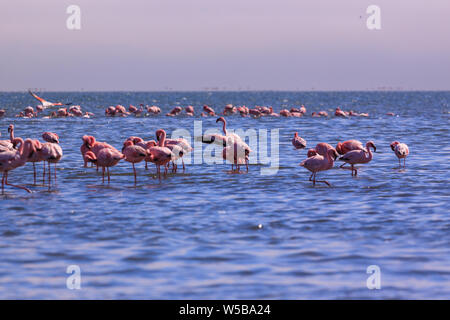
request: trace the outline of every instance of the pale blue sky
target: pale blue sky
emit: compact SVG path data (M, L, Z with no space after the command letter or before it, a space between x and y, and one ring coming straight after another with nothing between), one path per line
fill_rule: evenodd
M124 1L104 0L2 1L0 24L0 91L40 88L50 91L71 90L202 90L206 88L268 90L362 90L386 87L432 90L450 90L450 0L384 0L380 1L348 0L131 0ZM366 28L366 9L371 3L381 7L381 31L371 31ZM66 28L67 8L71 3L81 7L81 31L71 31Z

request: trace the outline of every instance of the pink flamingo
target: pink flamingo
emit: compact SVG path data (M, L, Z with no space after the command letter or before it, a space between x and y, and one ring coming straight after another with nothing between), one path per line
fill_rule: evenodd
M341 155L343 155L350 151L355 150L361 150L366 151L362 143L363 142L361 142L357 140L347 140L349 141L339 142L338 143L336 147L337 152ZM340 168L342 168L344 167L346 163L345 163L341 165Z
M25 142L20 138L16 138L13 140L13 144L20 145L18 150L14 149L0 149L0 170L3 174L2 179L2 194L4 194L4 185L8 185L14 187L19 188L31 193L31 190L23 186L17 185L9 184L7 179L8 177L8 172L25 164L27 160L31 153L35 151L33 143L30 139L26 139Z
M292 143L295 149L302 149L306 147L306 141L302 138L299 135L298 137L298 132L295 132L294 137L292 140Z
M210 107L206 105L205 106L204 104L203 109L206 113L207 115L211 116L215 116L216 114L213 108Z
M33 93L29 90L28 92L36 99L41 102L41 104L44 109L49 107L60 106L66 105L70 105L73 103L68 103L64 104L60 102L53 103L45 100L42 98Z
M286 109L283 109L279 112L280 116L289 117L291 116L291 112L290 111Z
M92 136L90 136L84 135L82 138L83 143L80 148L80 151L82 155L84 162L84 167L87 167L88 160L89 159L85 158L86 153L91 150L91 147L90 142L92 141L90 137ZM91 163L95 163L93 162L91 161ZM92 137L92 138L96 139L93 137Z
M132 141L133 143L134 144L141 147L146 150L157 145L156 141L152 140L148 141L145 141L141 138L132 136L127 139L127 141ZM147 153L146 157L144 158L145 164L145 168L147 171L148 167L148 162L151 162L151 159L149 154Z
M404 143L401 143L397 141L395 141L390 144L391 149L393 150L399 161L399 166L401 166L401 162L400 159L404 159L404 168L406 165L406 158L409 154L409 150L408 146Z
M57 163L59 162L63 155L63 151L59 144L59 140L56 142L47 142L43 144L36 140L34 142L35 146L40 158L48 163L48 168L49 190L51 185L51 168L50 164L53 163L54 165L54 174L55 184L57 179L56 168ZM49 138L48 134L54 135L58 136L55 134L47 132L43 134L43 138ZM45 169L45 162L44 164L44 171ZM45 170L44 173L45 176Z
M93 164L97 162L97 158L93 152L91 151L86 151L83 155L83 160L87 163L89 162Z
M10 124L8 128L8 132L10 135L10 139L8 140L0 140L0 148L5 148L10 149L15 147L13 143L14 139L14 125L12 124Z
M121 160L125 158L125 155L121 153L116 149L106 148L102 148L97 153L91 152L93 151L89 151L84 155L92 162L96 162L97 166L102 167L102 182L104 183L105 168L106 168L108 177L108 184L110 181L110 175L109 168L115 166Z
M340 117L341 117L347 118L348 114L347 116L346 112L343 111L339 108L341 107L337 107L335 111L335 116Z
M170 149L165 146L166 132L162 129L158 130L159 134L158 139L159 141L157 146L149 148L147 152L150 154L150 161L157 166L157 171L159 178L161 178L160 167L161 165L165 166L165 171L164 175L167 175L167 165L172 159L172 153Z
M357 140L347 140L349 141L339 142L338 143L336 147L336 151L341 155L343 155L350 151L355 150L365 150L363 146L362 142L361 142Z
M308 181L313 181L314 186L316 182L322 182L331 187L330 183L325 180L316 180L316 176L317 172L324 171L330 169L333 165L333 158L337 157L338 155L337 151L333 148L327 150L325 156L319 154L309 157L299 164L304 167L312 173Z
M146 158L147 154L146 150L142 147L138 145L133 144L133 141L126 140L124 144L122 150L122 152L125 156L125 160L131 163L132 163L133 171L134 175L134 179L135 185L137 182L137 176L135 167L135 163L138 163L142 161Z
M187 106L185 109L187 115L189 116L193 116L194 114L194 107L192 106Z
M183 157L187 154L191 152L193 149L190 144L187 140L183 138L173 139L166 138L165 140L165 144L164 146L170 148L173 154L174 160L181 158L183 167L183 173L185 170L185 165ZM156 135L157 139L158 140L161 135L161 129L160 129L156 131ZM175 162L173 163L175 172L176 172L176 167Z
M371 148L373 148L375 153L376 151L376 147L372 141L370 141L366 143L366 150L353 150L346 153L341 157L338 159L345 162L351 164L352 176L354 175L357 176L357 169L353 167L356 164L363 164L367 163L371 161L373 157L373 155L370 149Z
M227 138L227 143L222 152L222 156L224 160L231 162L232 168L232 172L240 172L240 165L245 164L246 166L246 170L248 173L248 160L249 154L248 147L244 142L237 140L233 140L229 135ZM236 170L234 170L233 166L236 166Z

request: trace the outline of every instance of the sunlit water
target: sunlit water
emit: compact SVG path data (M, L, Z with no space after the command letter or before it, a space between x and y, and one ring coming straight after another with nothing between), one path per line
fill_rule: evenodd
M7 139L7 124L14 123L17 136L39 138L44 130L59 133L64 156L58 166L58 182L50 191L42 185L32 186L32 164L10 172L10 183L23 183L33 190L33 194L7 187L5 195L0 197L0 298L60 298L79 299L113 298L210 299L261 298L265 299L342 298L450 298L449 140L450 92L378 93L347 92L342 93L238 92L192 93L43 93L49 101L71 101L98 115L92 119L20 119L13 116L26 106L38 104L26 93L0 93L0 108L7 109L7 117L0 119L2 139ZM162 127L170 134L174 129L186 128L193 136L194 122L202 120L203 130L219 127L213 118L200 118L201 106L207 104L220 111L226 103L241 105L272 105L277 112L282 108L305 104L309 115L302 118L253 118L228 117L229 129L280 129L279 170L275 175L261 175L262 164L252 164L248 174L229 174L230 165L189 164L185 170L158 181L153 164L147 172L143 163L138 164L138 184L134 187L131 164L123 162L111 169L112 182L103 184L95 168L84 168L79 150L82 134L91 134L120 148L126 137L134 135L153 140L155 130ZM296 130L307 140L309 148L320 142L335 143L353 138L363 141L373 140L377 147L373 161L361 167L357 178L351 177L350 171L337 168L317 175L333 184L331 189L323 184L312 186L308 171L298 165L306 156L306 150L294 151L290 141ZM142 103L161 106L163 113L155 117L106 118L103 113L105 106L119 104L125 105ZM332 115L339 104L344 109L370 113L370 118L311 118L311 111L327 110ZM388 146L394 140L408 143L410 150L405 169L399 169L397 159ZM66 289L67 265L80 265L82 279L81 290ZM368 265L378 265L381 270L381 290L369 290L366 286ZM175 105L196 107L196 117L167 117L163 115ZM42 173L42 164L38 164L38 178ZM395 112L398 116L387 116L385 112Z

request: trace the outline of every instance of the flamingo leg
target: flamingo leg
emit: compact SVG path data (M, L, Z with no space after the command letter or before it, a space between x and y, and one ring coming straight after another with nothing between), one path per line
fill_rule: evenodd
M5 173L7 172L3 172L2 179L2 194L4 194L4 187Z
M8 173L6 170L5 184L11 186L11 187L15 187L21 189L22 189L30 193L31 193L31 190L23 186L10 184L7 181Z
M50 162L48 162L48 177L49 181L48 182L49 189L50 191L51 183L51 169Z
M405 169L406 165L406 158L404 158L404 166L403 166Z
M246 166L246 172L248 173L249 170L248 166L248 162L247 158L245 162Z
M316 179L315 181L316 176L316 172L314 172L313 175L313 186L315 186L315 185Z
M330 188L331 186L331 184L325 180L316 180L317 182L321 182L327 184Z
M149 162L145 161L145 170L148 170L148 163Z
M347 163L343 163L340 167L340 168L344 168L344 167L346 164Z
M110 182L110 176L109 167L107 167L108 181L109 184Z
M57 165L55 162L54 167L54 173L55 183L56 185L57 178L56 169L56 165Z
M46 168L46 164L44 160L43 163L43 185L45 184L45 180Z
M35 162L33 162L33 166L34 180L34 185L36 185L36 173Z
M309 179L309 181L312 181L312 176L313 178L314 173L312 173Z
M183 172L184 174L185 170L185 166L184 159L182 158Z
M134 176L134 178L135 186L137 182L137 178L136 171L134 163L132 163L133 170Z
M104 179L105 167L102 167L102 181L104 184Z

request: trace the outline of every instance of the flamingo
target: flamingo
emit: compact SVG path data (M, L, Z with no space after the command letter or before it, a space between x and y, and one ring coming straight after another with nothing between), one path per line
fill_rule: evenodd
M83 143L80 148L80 151L82 155L84 162L84 167L87 167L88 160L89 159L85 157L86 153L91 150L91 147L90 142L92 141L90 137L92 136L90 136L84 135L82 138ZM91 163L95 163L95 161L91 161ZM92 137L92 138L96 139L93 137Z
M181 158L183 167L183 173L185 170L185 166L183 158L186 154L190 153L193 149L190 144L187 140L183 138L173 139L166 138L165 141L165 146L169 148L172 152L174 157L174 160ZM161 135L161 129L156 131L157 141ZM176 164L175 166L175 173L176 171Z
M353 150L346 153L341 157L338 159L345 162L351 164L352 176L354 175L357 176L357 169L353 167L356 164L362 164L367 163L371 161L373 157L373 155L370 149L371 148L373 148L375 153L376 151L376 147L372 141L368 141L366 144L366 150Z
M194 107L192 106L187 106L185 109L187 115L189 116L193 116L194 114Z
M339 141L336 147L337 152L341 155L343 155L350 151L355 150L361 150L366 151L362 143L363 142L361 142L357 140L350 140L340 143ZM344 163L339 167L342 168L344 167L346 163Z
M10 149L15 147L13 143L14 139L14 125L12 124L10 124L8 128L8 132L10 135L10 139L8 140L0 140L0 148L5 148Z
M51 168L50 164L53 163L54 165L54 174L55 184L57 179L56 170L56 166L62 157L63 153L62 149L59 144L59 140L56 142L47 142L43 144L36 140L34 141L38 153L40 158L48 163L49 190L51 185ZM46 139L50 136L57 136L56 134L47 132L43 134L43 138ZM45 162L44 164L44 171L45 169ZM44 173L45 176L45 170Z
M279 113L280 116L289 117L291 116L291 112L290 111L286 109L282 109Z
M146 150L157 145L156 141L152 140L148 141L144 141L143 139L139 137L132 136L126 139L128 140L125 141L132 141L133 143L134 144L143 148ZM147 171L148 167L148 162L151 162L150 156L147 152L147 154L144 160L145 162L145 168Z
M133 143L133 141L127 140L124 144L122 150L122 152L125 156L125 160L131 163L132 163L135 185L137 181L137 176L135 167L135 163L138 163L142 161L146 158L147 154L146 150L142 147Z
M96 163L98 167L102 167L102 182L104 183L105 168L106 168L108 177L108 184L110 181L110 175L109 168L115 166L120 160L125 158L125 155L121 153L116 149L106 148L101 148L96 154L92 151L88 151L85 155L88 161L92 161Z
M340 107L337 107L335 111L335 116L340 117L348 118L346 117L348 116L347 113L341 110Z
M298 137L298 132L295 132L294 137L292 140L292 143L295 149L302 149L306 147L306 141L302 138L299 135Z
M150 148L147 151L150 156L150 161L157 166L157 171L159 178L161 178L160 167L161 165L165 166L165 171L164 175L167 175L167 165L172 159L172 152L169 148L165 147L166 132L162 129L158 129L159 134L158 139L159 140L158 145Z
M328 149L325 155L316 154L306 159L299 164L304 167L312 173L308 181L313 181L313 186L317 182L322 182L331 187L330 183L325 180L316 180L316 176L317 172L324 171L330 169L333 165L333 158L337 157L338 155L337 151L333 147L332 149Z
M2 194L4 194L4 185L8 185L14 187L19 188L31 193L31 190L23 186L17 185L9 184L7 179L8 177L8 172L18 167L25 165L26 162L31 153L36 151L31 139L26 139L24 142L22 138L15 138L12 143L20 146L18 150L12 149L0 149L0 170L3 174L2 179Z
M41 98L29 90L28 92L36 99L41 102L43 109L50 107L59 106L67 105L68 106L72 104L73 103L68 103L64 104L60 102L53 103L45 100L42 98Z
M409 150L408 146L404 143L401 143L397 141L395 141L390 144L391 149L393 150L399 161L399 166L401 166L401 162L400 159L404 159L404 168L406 165L406 158L409 154Z
M216 114L213 108L210 107L206 105L205 106L204 104L203 109L206 113L205 115L215 116Z
M228 160L232 165L232 172L240 172L240 165L245 164L246 166L246 170L248 173L248 149L246 149L246 144L241 141L234 140L229 136L227 138L227 144L224 148L222 152L222 156L224 160ZM236 166L236 170L233 169L233 165Z

